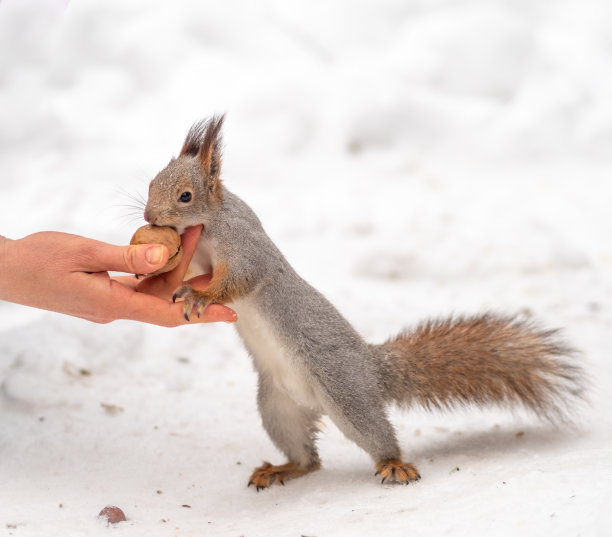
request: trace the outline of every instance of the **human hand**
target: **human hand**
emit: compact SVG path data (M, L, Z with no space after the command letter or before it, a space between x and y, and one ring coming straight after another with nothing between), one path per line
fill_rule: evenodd
M175 326L186 324L181 304L173 304L170 299L173 292L181 284L201 233L201 226L185 230L182 239L184 254L181 262L173 271L139 281L134 276L111 278L107 271L145 274L153 272L166 264L169 253L165 246L145 245L116 246L79 236L54 232L40 232L18 240L0 239L0 299L83 318L94 322L105 323L120 319L131 319L164 326ZM195 322L236 321L236 313L225 306L211 305ZM210 278L204 275L193 279L190 283L204 289Z

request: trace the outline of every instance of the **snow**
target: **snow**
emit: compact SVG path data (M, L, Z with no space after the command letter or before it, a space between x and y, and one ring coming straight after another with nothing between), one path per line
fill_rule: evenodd
M612 401L611 329L612 257L610 214L612 119L612 4L603 0L542 2L494 0L383 0L376 2L200 2L5 0L0 3L0 233L15 239L43 229L64 230L124 245L142 220L131 196L146 196L148 180L177 152L192 121L227 111L224 175L227 186L252 205L272 237L301 274L325 293L369 341L379 341L424 317L492 309L509 312L528 310L547 325L563 327L592 377L591 401L571 427L554 428L525 416L488 409L439 414L392 411L405 456L417 465L424 479L406 487L379 484L368 456L347 440L327 420L319 443L324 467L316 473L260 493L245 487L251 470L263 460L284 461L262 429L255 405L255 373L231 326L213 325L165 329L121 321L105 326L0 302L0 535L142 535L296 536L389 535L603 536L612 533ZM109 528L95 516L107 503L123 508L129 520Z

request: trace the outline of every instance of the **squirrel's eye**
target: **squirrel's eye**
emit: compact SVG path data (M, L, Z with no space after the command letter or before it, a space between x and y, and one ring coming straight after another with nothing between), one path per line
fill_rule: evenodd
M192 196L191 192L186 191L181 194L179 198L179 201L183 203L187 203L191 201L192 197Z

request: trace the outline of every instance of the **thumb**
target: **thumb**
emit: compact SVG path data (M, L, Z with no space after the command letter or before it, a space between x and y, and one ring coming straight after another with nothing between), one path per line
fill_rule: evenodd
M161 268L167 263L169 256L169 252L167 246L156 244L146 244L140 245L118 246L103 243L100 247L95 250L95 263L100 271L113 271L136 274L149 274Z

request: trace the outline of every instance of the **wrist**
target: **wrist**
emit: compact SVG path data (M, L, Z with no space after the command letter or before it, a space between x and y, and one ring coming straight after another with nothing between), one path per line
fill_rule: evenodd
M13 241L1 235L0 236L0 270L3 271L7 268L7 264L10 256L10 245Z
M10 275L12 272L10 268L10 264L12 245L14 241L5 237L0 235L0 299L5 299L8 290Z

